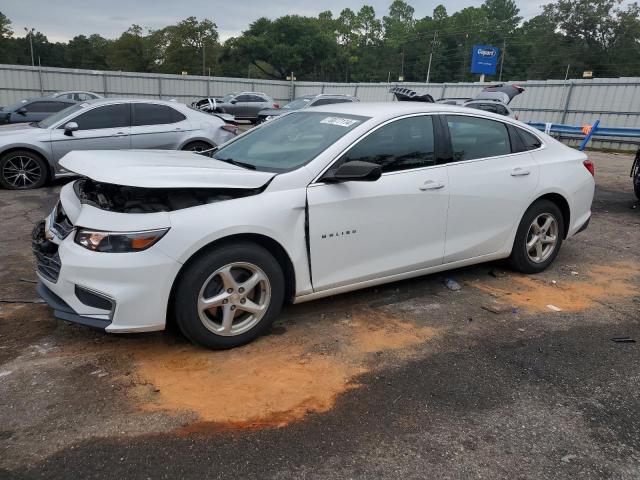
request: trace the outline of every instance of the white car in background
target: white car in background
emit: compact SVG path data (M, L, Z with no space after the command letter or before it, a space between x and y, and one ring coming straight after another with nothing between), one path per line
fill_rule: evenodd
M381 104L347 103L294 112L255 128L220 147L210 158L181 152L71 152L61 162L63 167L84 177L62 188L59 205L34 230L33 247L37 260L40 295L54 308L56 317L114 332L162 330L171 317L190 340L210 348L230 348L253 340L269 327L285 301L302 302L366 287L506 257L514 268L525 273L541 272L553 262L563 242L588 226L594 189L593 167L585 155L513 119L467 108L425 103L398 102Z
M104 98L102 95L92 92L84 91L62 91L58 92L54 92L46 96L50 98L65 99L79 101L85 101L97 99Z

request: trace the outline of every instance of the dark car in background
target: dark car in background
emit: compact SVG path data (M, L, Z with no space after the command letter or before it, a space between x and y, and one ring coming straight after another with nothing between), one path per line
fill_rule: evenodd
M40 97L38 98L26 99L4 108L0 109L0 124L27 123L34 122L38 122L78 102L66 99L56 99L48 97Z
M271 97L261 92L236 92L224 96L220 101L215 101L219 112L234 115L236 119L243 120L248 120L252 122L258 122L258 112L267 108L277 109L281 106L274 101Z
M349 102L358 102L359 100L354 96L338 94L318 94L299 97L279 109L270 108L262 110L258 113L258 124L275 117L292 111L310 107Z

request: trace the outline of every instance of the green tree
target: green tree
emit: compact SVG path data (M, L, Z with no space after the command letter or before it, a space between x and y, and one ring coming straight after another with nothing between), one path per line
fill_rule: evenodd
M93 34L88 37L81 35L76 36L69 41L65 50L65 65L73 68L92 69L107 69L106 55L107 47L110 41L97 34Z
M123 33L115 40L111 42L107 50L106 57L109 68L115 70L142 72L146 72L150 71L152 64L151 55L149 49L149 40L144 34L142 28L138 25L134 24L128 30Z
M314 73L335 67L331 64L338 58L338 47L335 37L321 28L319 19L315 18L290 15L273 20L262 18L252 23L249 29L232 42L233 48L225 54L226 59L232 54L248 64L252 65L266 77L284 79L290 72L294 72L298 78L309 77L313 78Z
M166 73L178 73L185 71L191 74L203 74L207 75L210 68L212 75L216 73L218 56L220 52L219 37L216 24L207 18L201 21L192 16L176 24L152 32L149 36L151 59L155 71ZM205 70L203 72L203 62Z
M12 48L14 47L12 40L13 31L11 27L11 21L0 11L0 62L5 63L9 63L13 56Z

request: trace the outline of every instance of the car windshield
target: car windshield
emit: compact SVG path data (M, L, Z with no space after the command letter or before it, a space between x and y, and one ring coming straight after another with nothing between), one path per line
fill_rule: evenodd
M311 98L305 97L301 97L297 99L296 99L282 107L283 109L294 110L300 109L304 107L310 103L311 102Z
M235 95L233 94L226 94L221 100L221 102L227 103L235 97Z
M25 105L29 100L30 99L24 99L14 104L3 108L4 111L10 111L12 112L17 110Z
M261 171L282 173L294 170L306 164L343 136L370 118L369 117L321 112L294 112L271 122L266 123L262 126L220 148L212 158Z
M55 124L69 115L83 108L85 104L74 104L56 113L37 123L37 126L41 128L48 128Z

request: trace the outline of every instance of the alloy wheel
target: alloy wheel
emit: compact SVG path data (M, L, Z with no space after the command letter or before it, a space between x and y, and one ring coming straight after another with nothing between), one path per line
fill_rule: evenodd
M8 159L4 165L2 171L3 178L16 189L23 189L28 188L36 184L40 179L43 173L41 168L37 161L30 157L18 155Z
M260 321L267 311L271 298L271 286L268 278L264 272L254 264L242 262L235 262L224 266L218 269L206 279L199 292L197 309L202 324L213 333L224 336L237 336L250 330Z
M558 243L559 234L558 223L555 217L549 213L542 213L535 218L529 228L526 238L526 251L529 259L535 263L542 263L548 259L554 251Z

